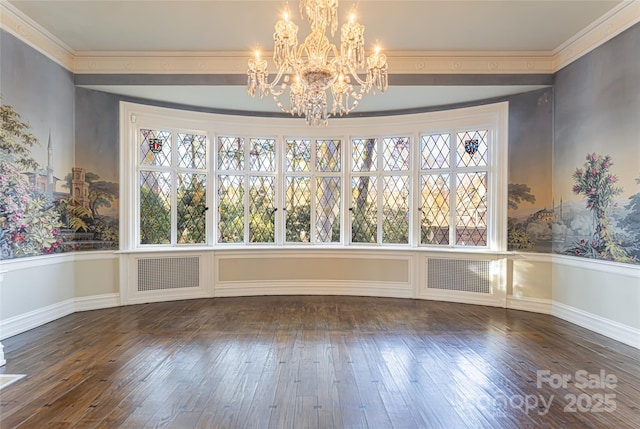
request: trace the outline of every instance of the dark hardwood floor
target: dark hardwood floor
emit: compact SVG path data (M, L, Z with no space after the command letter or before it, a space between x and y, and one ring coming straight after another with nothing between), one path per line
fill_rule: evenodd
M1 429L57 427L100 428L399 428L640 428L640 351L553 317L518 311L459 304L384 298L295 296L223 298L140 305L77 313L3 341L7 363L0 373L22 373L28 376L0 391L0 425ZM563 385L562 376L571 378Z

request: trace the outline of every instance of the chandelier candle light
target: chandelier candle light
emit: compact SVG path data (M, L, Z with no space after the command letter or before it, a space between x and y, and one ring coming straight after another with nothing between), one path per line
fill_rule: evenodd
M343 24L341 30L340 51L331 43L326 35L327 26L333 38L338 26L337 13L339 0L301 0L299 4L301 17L306 16L312 30L302 44L298 44L298 26L290 20L290 11L287 3L283 16L275 25L273 60L278 70L272 82L268 82L268 62L262 58L259 50L255 50L255 58L248 60L248 94L255 97L256 91L260 97L271 94L280 109L293 115L304 116L308 125L327 125L329 116L347 115L356 108L363 96L373 88L383 93L388 87L387 62L386 56L380 52L380 47L376 46L373 54L366 59L364 47L364 26L355 21L355 7L351 9L349 22ZM290 101L288 109L280 100L280 96L288 91ZM331 91L333 102L330 112L327 103L327 90Z

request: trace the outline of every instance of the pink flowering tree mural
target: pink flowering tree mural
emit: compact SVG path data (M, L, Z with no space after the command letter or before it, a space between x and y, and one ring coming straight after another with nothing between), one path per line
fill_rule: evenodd
M26 177L22 174L21 169L38 169L38 164L31 156L30 147L39 142L29 131L29 125L22 122L19 115L9 105L0 105L0 117L1 121L0 134L0 259L37 255L62 251L63 240L58 237L61 224L58 214L50 203L41 195L35 194L31 188Z
M634 262L634 260L616 237L611 218L611 212L614 197L622 192L622 188L616 185L618 178L609 171L613 163L609 155L603 156L593 153L586 156L586 162L583 168L576 169L572 176L574 180L573 194L582 195L586 198L586 206L591 212L594 229L591 239L583 239L566 249L564 253L580 256L623 262Z

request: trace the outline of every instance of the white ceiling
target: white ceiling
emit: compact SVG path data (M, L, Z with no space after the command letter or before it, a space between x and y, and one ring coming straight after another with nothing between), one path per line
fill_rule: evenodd
M66 45L75 55L133 52L153 52L161 55L179 52L247 52L247 58L257 43L267 50L272 46L273 27L285 2L262 0L254 1L190 0L174 1L152 0L88 0L64 1L8 0L11 4ZM603 15L620 4L620 0L510 0L492 1L480 0L458 1L413 0L401 1L360 0L355 2L359 21L366 26L366 46L371 47L378 39L386 52L441 52L449 55L456 52L484 54L502 52L551 54ZM275 111L273 103L268 100L257 101L246 95L244 88L237 86L131 86L95 85L94 89L140 97L200 106L253 111ZM505 95L537 88L533 86L511 86L392 86L388 92L364 101L359 109L363 111L391 110L455 103ZM291 1L291 10L304 35L306 30L297 12L297 1ZM351 2L342 2L340 8L340 23L348 12Z

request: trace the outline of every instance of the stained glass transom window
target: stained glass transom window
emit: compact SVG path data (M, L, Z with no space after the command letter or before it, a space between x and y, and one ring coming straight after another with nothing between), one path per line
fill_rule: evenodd
M155 166L166 167L171 164L171 131L160 130L142 129L140 131L140 150L139 154L140 158L140 165L145 166ZM162 141L162 149L156 153L150 150L149 144L151 139L158 139Z

